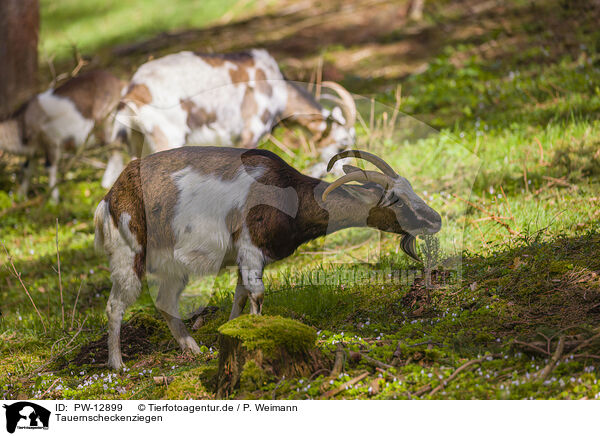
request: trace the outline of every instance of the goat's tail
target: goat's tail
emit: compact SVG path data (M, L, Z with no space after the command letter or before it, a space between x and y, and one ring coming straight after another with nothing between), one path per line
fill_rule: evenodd
M101 253L105 252L105 239L110 238L111 227L109 205L106 200L102 200L97 207L94 215L95 235L94 245L97 252Z

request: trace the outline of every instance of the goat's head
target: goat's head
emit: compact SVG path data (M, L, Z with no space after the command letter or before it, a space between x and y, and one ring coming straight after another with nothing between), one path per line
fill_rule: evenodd
M355 144L355 131L354 126L357 116L357 109L352 95L340 85L334 82L324 81L321 85L334 91L338 95L323 94L320 99L333 101L336 105L331 110L323 109L323 115L325 119L325 129L318 133L314 138L319 147L325 147L334 144L340 147L338 149L350 147Z
M337 161L344 158L353 157L364 159L375 165L381 172L364 170L348 165L343 166L346 174L328 186L322 194L323 201L325 201L329 193L341 185L354 181L363 183L362 187L375 194L374 198L378 198L369 211L367 221L368 226L384 231L403 235L401 243L401 247L404 252L413 258L419 260L415 250L415 237L421 235L430 235L439 232L442 224L440 215L423 201L415 192L407 179L399 175L382 159L368 152L357 150L349 150L337 154L329 161L328 172Z

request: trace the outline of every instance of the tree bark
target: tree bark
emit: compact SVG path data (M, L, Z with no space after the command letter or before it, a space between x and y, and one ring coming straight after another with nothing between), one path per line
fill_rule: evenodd
M409 18L416 21L420 21L422 19L423 15L423 11L425 3L425 0L412 0L412 1L409 8Z
M39 24L39 5L38 0L0 0L0 59L2 63L0 67L0 119L5 118L11 114L36 91L37 65L38 67L37 51Z

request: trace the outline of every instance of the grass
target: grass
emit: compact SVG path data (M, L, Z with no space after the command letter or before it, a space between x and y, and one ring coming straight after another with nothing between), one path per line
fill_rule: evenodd
M232 18L252 3L235 0L196 0L192 1L180 0L166 3L158 0L130 0L126 1L108 0L95 0L83 2L76 0L63 0L59 1L41 0L41 17L40 51L43 57L55 57L58 61L71 56L74 46L83 53L92 53L100 49L128 42L138 41L161 32L175 31L191 27L202 27L220 18L229 11Z
M445 217L440 243L443 260L429 290L419 274L395 278L396 271L421 269L399 252L396 238L366 229L350 229L303 245L292 257L267 268L264 314L297 319L319 330L317 343L327 362L333 360L339 342L347 349L343 372L332 380L325 371L303 379L270 380L253 392L240 390L234 395L240 398L315 398L367 371L369 375L333 398L453 398L457 399L596 398L600 393L597 368L600 345L595 339L600 318L600 212L598 143L600 139L600 75L597 9L573 9L563 1L548 2L538 11L527 2L512 2L478 14L448 0L427 8L424 23L409 23L378 37L369 62L357 60L341 80L355 92L373 96L358 102L363 119L358 128L358 146L380 152ZM0 395L4 398L212 398L218 353L217 330L226 320L232 301L234 274L194 280L186 291L184 314L201 303L219 308L193 335L204 351L196 358L180 354L147 289L126 314L125 336L138 338L126 352L127 371L117 374L103 366L106 357L104 308L111 285L105 259L93 252L92 213L101 196L100 171L82 166L69 172L61 189L64 200L60 207L41 203L3 215L0 236L48 328L46 332L3 252L0 256ZM357 74L376 70L379 62L402 62L389 57L390 48L412 42L415 34L438 44L428 48L425 67L402 77L379 76L357 81ZM90 51L123 41L152 36L131 21L114 38L93 31L76 36L80 47ZM0 206L6 210L19 202L13 195L16 160L0 160ZM346 71L342 67L361 46L342 47L338 44L321 47L326 71ZM175 21L186 14L164 15L169 28L203 25L226 10L208 3L211 11L203 22ZM300 169L309 167L312 156L300 147L289 157L271 143L263 144ZM86 7L64 0L63 20L85 23ZM66 330L62 330L55 239L57 217ZM131 2L105 9L116 16L134 14ZM57 38L41 31L44 47L59 54ZM399 113L391 129L398 83L403 87ZM562 336L565 348L556 366L548 366ZM279 130L275 136L291 144L298 140L295 134ZM444 23L448 37L438 42L434 28ZM151 376L173 376L172 384L156 384ZM34 188L40 195L46 191L43 176ZM446 280L459 265L459 280ZM104 60L120 69L122 59ZM290 74L310 74L309 69L300 72L289 66ZM418 46L408 55L423 56ZM460 24L467 36L454 34ZM52 9L43 2L43 17Z

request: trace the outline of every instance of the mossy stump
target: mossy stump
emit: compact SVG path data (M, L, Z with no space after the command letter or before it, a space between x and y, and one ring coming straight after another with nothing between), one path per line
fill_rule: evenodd
M219 346L219 362L217 386L217 398L226 398L238 387L245 391L254 391L270 380L283 376L294 377L309 375L318 365L318 354L315 348L316 334L314 329L297 321L277 316L244 315L225 323L218 329L220 333Z

